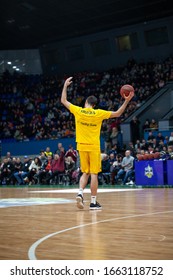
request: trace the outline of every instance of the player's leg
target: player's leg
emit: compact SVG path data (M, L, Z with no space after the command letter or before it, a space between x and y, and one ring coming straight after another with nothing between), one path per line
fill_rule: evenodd
M97 202L96 198L97 198L98 180L98 173L101 172L101 158L100 151L93 151L89 153L90 157L90 167L91 181L90 185L91 193L91 198L90 209L93 210L97 210L102 208L100 204Z
M91 177L91 181L90 186L91 192L91 196L96 196L97 195L98 183L98 174L93 174L92 172Z
M82 209L84 208L83 197L83 191L85 188L88 182L89 174L89 167L90 169L89 162L89 157L88 152L82 151L79 152L80 158L80 162L81 170L83 173L79 181L79 190L78 194L76 198L77 203L77 207L80 209Z
M83 190L84 190L88 182L89 176L89 174L85 173L84 172L80 178L79 183L79 188Z

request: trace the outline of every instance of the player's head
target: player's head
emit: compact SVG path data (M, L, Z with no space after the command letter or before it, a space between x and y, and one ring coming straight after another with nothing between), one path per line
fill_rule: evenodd
M86 107L90 107L90 105L93 109L97 103L97 98L94 96L90 96L86 99L85 106Z

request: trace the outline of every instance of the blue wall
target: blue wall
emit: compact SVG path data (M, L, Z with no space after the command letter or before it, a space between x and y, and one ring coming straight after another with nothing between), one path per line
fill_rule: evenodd
M12 156L21 155L35 155L39 154L41 149L45 150L47 148L45 147L50 147L51 151L54 153L57 148L58 143L61 142L66 150L68 150L70 144L73 145L74 148L76 148L75 138L61 138L63 139L51 140L32 141L26 142L18 142L4 143L0 144L2 145L2 156L5 156L7 152L11 152ZM104 146L104 142L102 138L101 139L101 148L105 147Z
M65 147L66 151L71 143L75 149L76 147L75 138L69 138L65 139L49 140L34 141L22 142L3 143L2 144L2 156L5 156L8 151L11 152L12 156L21 155L32 155L39 154L40 152L40 150L45 150L47 146L48 147L51 147L50 148L53 153L56 149L57 151L57 145L59 142L63 143L64 149Z

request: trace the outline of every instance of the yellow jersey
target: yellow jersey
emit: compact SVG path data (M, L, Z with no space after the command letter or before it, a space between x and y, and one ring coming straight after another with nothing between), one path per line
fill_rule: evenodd
M51 152L46 152L45 150L44 155L45 153L46 157L51 156L53 156L53 153Z
M88 108L84 108L70 104L70 112L75 116L76 134L77 149L80 151L87 151L100 150L100 133L102 122L105 118L106 119L110 118L111 112L112 111L107 111L99 109Z

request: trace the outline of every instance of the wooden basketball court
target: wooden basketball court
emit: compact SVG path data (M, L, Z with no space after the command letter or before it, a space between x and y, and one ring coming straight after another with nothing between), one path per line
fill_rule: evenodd
M173 260L173 189L171 188L112 189L104 188L99 189L97 200L104 208L99 211L89 210L90 196L89 189L86 189L84 197L85 203L85 210L77 210L75 198L77 193L77 189L57 188L34 188L29 187L19 188L1 187L0 192L0 260L26 260L30 259L47 260L143 260Z

